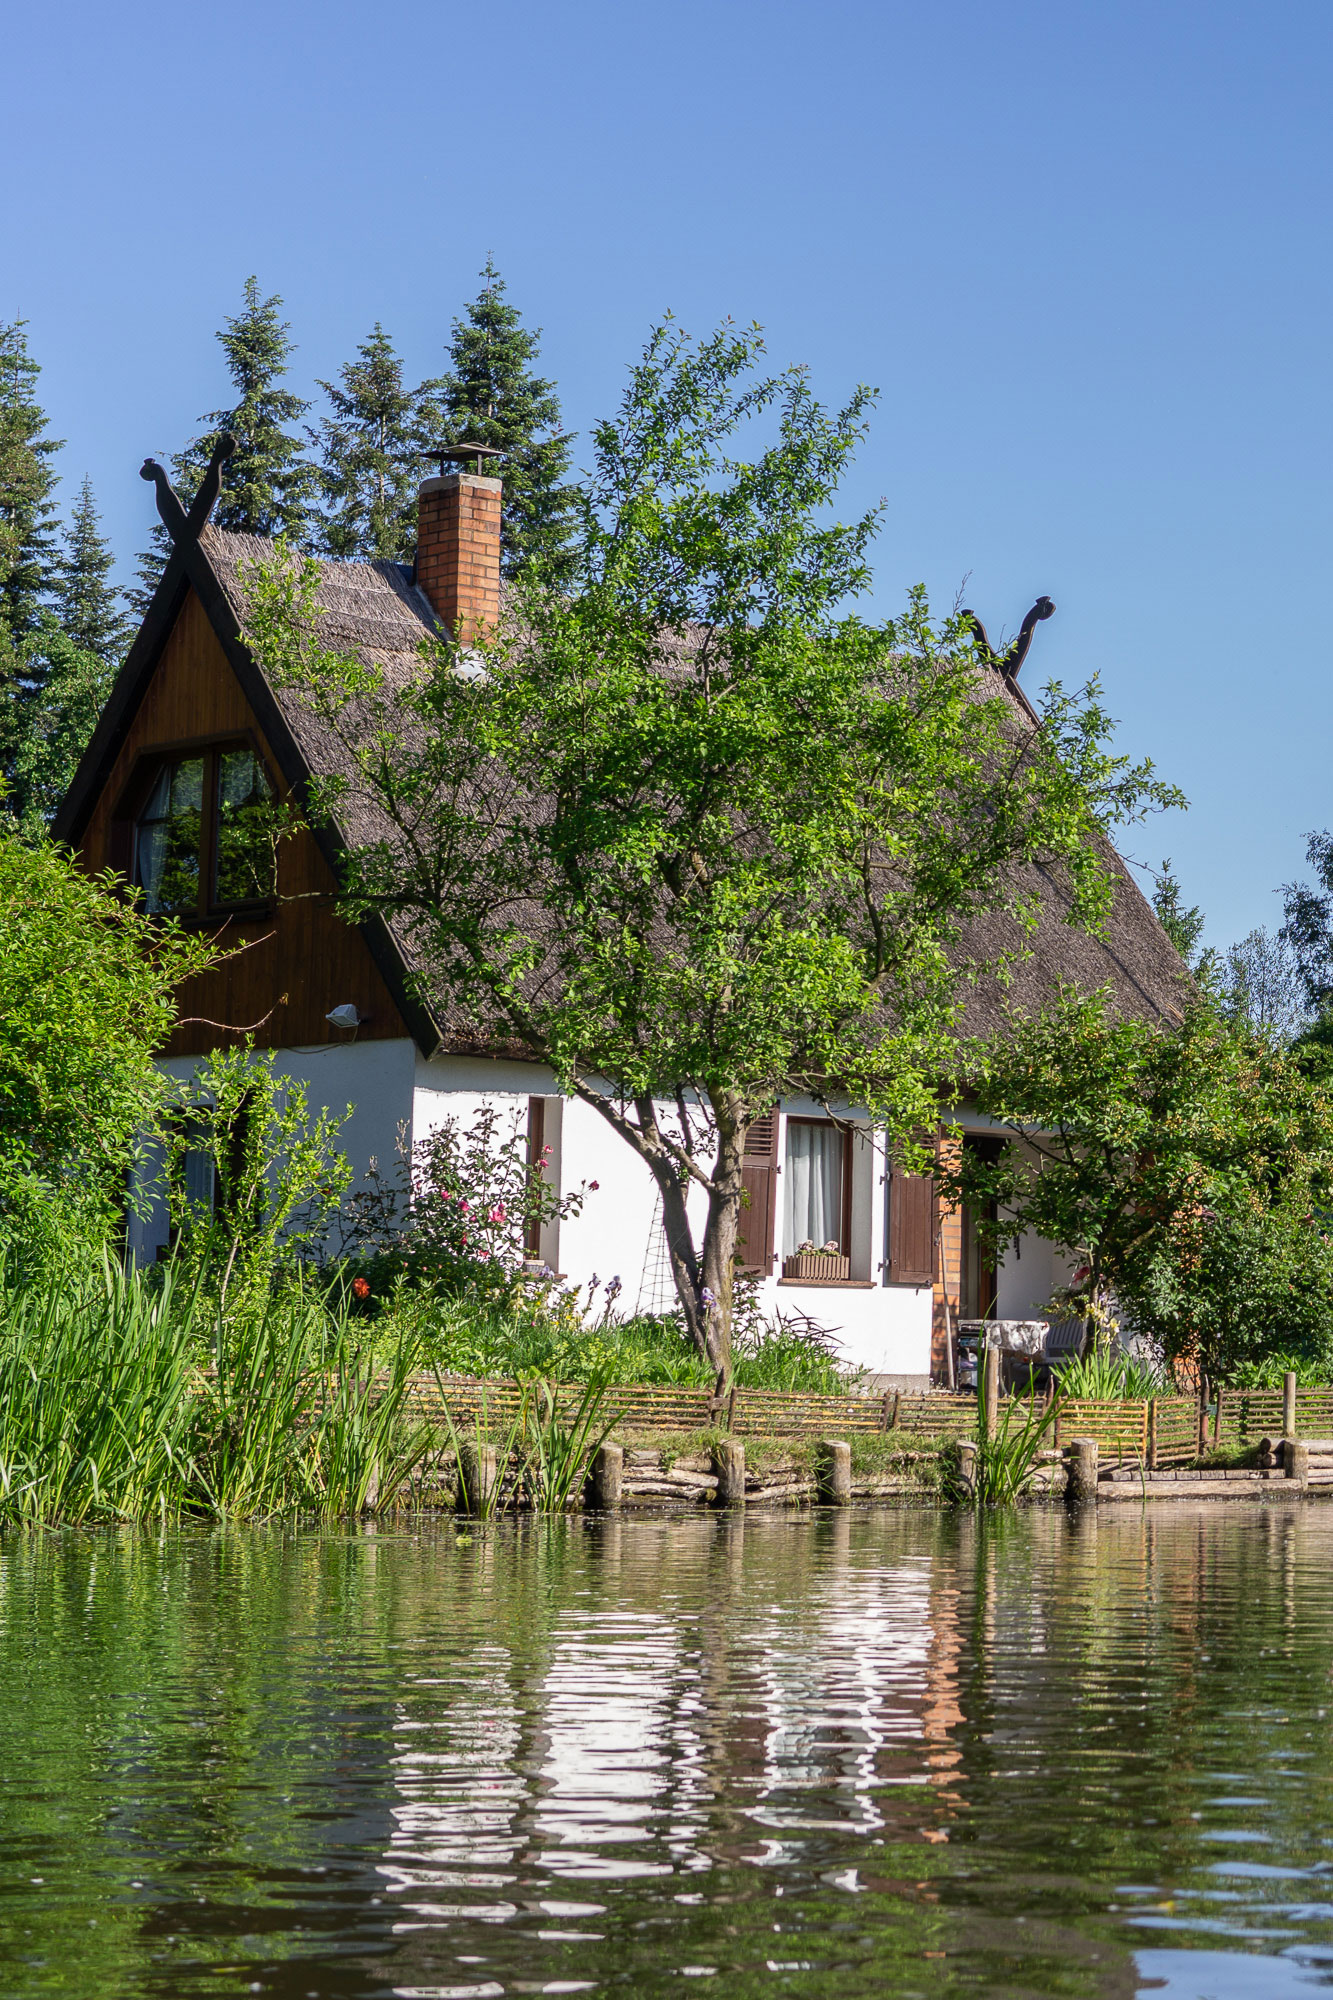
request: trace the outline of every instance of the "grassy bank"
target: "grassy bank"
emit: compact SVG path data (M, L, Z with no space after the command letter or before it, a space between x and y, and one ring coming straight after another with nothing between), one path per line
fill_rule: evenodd
M567 1505L575 1483L566 1461L581 1442L566 1438L544 1382L701 1382L708 1376L669 1319L587 1326L537 1297L512 1309L484 1301L406 1292L373 1318L356 1312L352 1294L291 1279L248 1303L220 1310L213 1290L171 1269L128 1275L109 1262L0 1287L0 1524L300 1516L329 1519L390 1507L411 1496L416 1475L441 1439L408 1409L412 1376L432 1372L524 1379L533 1385L522 1430L533 1455L532 1504ZM820 1346L780 1331L739 1355L738 1379L751 1386L837 1388L841 1378Z

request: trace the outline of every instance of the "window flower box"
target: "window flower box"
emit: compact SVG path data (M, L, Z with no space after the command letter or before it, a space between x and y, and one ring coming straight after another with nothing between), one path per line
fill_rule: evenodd
M796 1251L783 1260L783 1278L813 1281L848 1280L850 1276L850 1260L848 1256L822 1250Z

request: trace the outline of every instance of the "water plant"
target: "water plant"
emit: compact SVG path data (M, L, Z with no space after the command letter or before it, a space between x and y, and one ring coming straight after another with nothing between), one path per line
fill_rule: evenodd
M576 1407L567 1416L552 1385L542 1380L532 1384L525 1406L525 1425L528 1448L524 1484L533 1505L540 1512L565 1511L581 1498L591 1458L611 1430L615 1418L601 1422L601 1411L608 1384L604 1374L589 1380Z
M1059 1372L1058 1391L1064 1397L1090 1401L1148 1400L1163 1393L1161 1380L1157 1371L1146 1362L1123 1354L1113 1354L1099 1347L1065 1363Z
M107 1257L99 1263L18 1283L0 1270L0 1523L167 1519L193 1514L234 1519L306 1514L334 1517L392 1503L434 1442L430 1428L406 1414L419 1351L405 1339L388 1358L371 1347L367 1329L328 1307L313 1287L297 1282L225 1318L210 1293L175 1266L148 1275L125 1271Z
M943 1456L942 1491L953 1503L992 1506L1012 1505L1030 1489L1046 1436L1053 1428L1059 1404L1013 1398L1003 1405L994 1431L987 1435L983 1428L976 1441L957 1444Z

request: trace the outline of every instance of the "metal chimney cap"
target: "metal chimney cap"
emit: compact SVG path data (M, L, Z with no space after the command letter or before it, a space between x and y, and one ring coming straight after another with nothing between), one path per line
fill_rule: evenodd
M438 447L430 454L439 458L441 469L441 477L445 476L444 467L450 461L462 462L471 459L476 461L474 469L478 475L482 473L484 459L504 455L501 448L493 447L474 441L465 441L458 444Z

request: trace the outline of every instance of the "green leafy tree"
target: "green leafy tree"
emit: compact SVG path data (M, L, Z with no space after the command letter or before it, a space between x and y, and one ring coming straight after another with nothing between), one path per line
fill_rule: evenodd
M310 434L320 453L320 476L324 508L321 539L328 553L338 559L411 560L416 538L417 494L423 471L431 465L424 447L438 440L432 431L427 388L410 388L404 385L402 363L379 322L357 350L357 358L343 367L337 382L320 381L333 409Z
M466 1015L480 1041L521 1046L610 1124L654 1174L680 1306L697 1347L714 1368L729 1369L733 1272L747 1127L783 1093L863 1103L904 1146L936 1117L936 1079L952 1045L957 1004L980 965L967 944L969 925L985 910L1011 911L1018 931L1038 925L1041 893L1021 865L1038 859L1068 880L1075 923L1103 924L1111 890L1098 854L1102 824L1178 797L1103 747L1110 722L1091 695L1080 704L1052 689L1039 727L983 688L962 626L933 630L920 592L902 619L869 625L846 608L866 583L874 516L840 526L826 512L871 405L864 388L834 414L813 398L803 369L764 374L760 333L725 327L697 344L669 325L653 335L615 418L599 426L573 590L532 574L515 591L511 622L462 673L453 647L440 641L413 688L396 695L376 670L321 648L314 602L318 566L283 557L252 575L247 635L259 659L317 713L338 744L338 778L320 787L313 809L378 832L352 845L345 907L390 915L407 937L423 995ZM697 1241L686 1208L694 1187L707 1215Z
M447 444L475 441L501 450L497 468L504 481L502 512L502 569L509 577L537 564L552 583L572 575L572 530L576 494L567 484L570 438L560 430L561 414L554 384L531 371L539 351L540 330L525 329L519 311L506 301L504 281L489 258L482 274L483 290L453 327L446 374L429 388L434 396L423 412L434 423L436 443Z
M262 298L256 276L246 280L242 309L217 334L237 397L233 407L211 411L200 419L202 430L173 460L173 485L187 504L196 492L221 433L229 430L237 440L237 450L227 463L213 519L222 529L264 536L282 535L304 545L313 527L312 510L318 487L318 472L303 456L303 443L292 431L310 405L282 384L294 346L288 324L280 318L281 296ZM154 531L154 548L141 557L140 586L131 599L140 616L147 608L170 553L169 539L160 523Z
M114 560L109 544L102 535L91 481L85 477L74 507L54 596L55 607L62 629L77 650L96 656L107 668L117 669L124 657L135 628L124 610L121 592L110 581Z
M72 1232L105 1236L118 1215L126 1174L136 1157L140 1134L153 1126L166 1103L169 1085L153 1063L175 1020L175 988L218 957L212 943L150 920L113 893L110 879L93 881L65 854L45 843L27 843L14 823L0 819L0 1239L20 1252L36 1252Z
M947 1193L970 1204L982 1230L1000 1247L1033 1230L1080 1260L1070 1304L1105 1330L1122 1310L1136 1329L1158 1338L1168 1358L1186 1358L1216 1375L1272 1346L1285 1347L1333 1321L1333 1262L1325 1232L1333 1184L1333 1096L1263 1032L1226 1019L1203 998L1175 1025L1118 1016L1106 996L1068 993L1039 1017L1015 1018L991 1043L964 1048L958 1069L974 1107L1014 1136L1001 1158L991 1163L969 1149L943 1182Z
M172 1215L182 1217L180 1254L188 1272L217 1287L221 1300L233 1307L261 1302L279 1268L295 1266L320 1243L351 1177L351 1167L337 1142L353 1106L340 1118L310 1111L305 1084L275 1072L273 1056L246 1047L213 1051L181 1088L174 1116L167 1121L167 1174ZM192 1206L185 1166L188 1156L208 1161L213 1199Z

